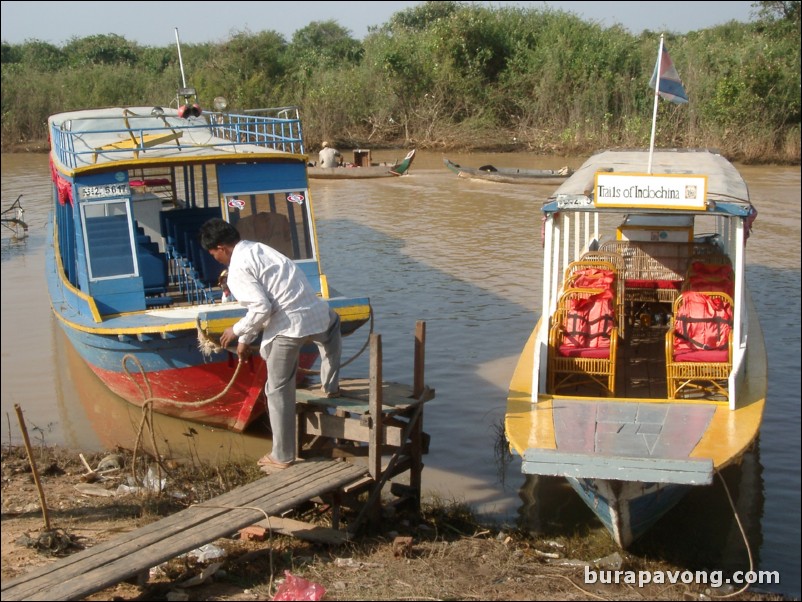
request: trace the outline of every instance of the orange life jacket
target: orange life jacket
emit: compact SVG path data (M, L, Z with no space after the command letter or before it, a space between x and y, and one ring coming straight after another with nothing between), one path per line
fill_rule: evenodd
M615 324L615 310L613 304L613 294L611 290L606 290L585 298L573 298L568 300L567 305L564 324L563 346L578 348L606 348L610 346L610 333Z
M732 329L733 321L732 306L721 298L715 298L695 292L688 291L682 294L683 303L674 317L674 353L678 354L699 351L724 350L728 348L729 335Z

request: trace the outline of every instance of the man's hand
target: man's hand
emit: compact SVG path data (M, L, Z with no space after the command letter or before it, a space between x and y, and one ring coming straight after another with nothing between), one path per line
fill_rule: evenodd
M239 360L246 360L250 357L251 353L251 349L249 344L245 343L238 343L237 348L237 352Z
M224 348L228 348L238 337L235 335L232 327L228 327L222 334L220 338L220 345Z
M238 337L234 333L233 328L229 326L223 333L220 338L220 343L221 347L228 349L230 345L236 342L238 359L245 360L249 358L251 354L250 344L239 342L237 341Z

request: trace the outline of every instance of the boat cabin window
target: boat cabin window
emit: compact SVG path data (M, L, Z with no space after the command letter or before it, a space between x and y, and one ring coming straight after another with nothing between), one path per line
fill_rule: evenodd
M137 276L137 266L131 236L130 215L128 202L119 200L86 202L81 204L85 248L90 280Z
M229 222L237 228L242 238L264 243L270 246L294 260L313 259L312 237L308 212L307 192L302 190L281 192L241 194L223 196Z

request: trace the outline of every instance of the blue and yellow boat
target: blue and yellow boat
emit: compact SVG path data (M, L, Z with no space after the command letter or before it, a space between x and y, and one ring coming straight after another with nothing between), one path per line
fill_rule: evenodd
M178 109L144 106L83 110L52 115L48 120L53 196L46 270L53 311L75 348L98 377L115 393L135 405L148 404L157 412L241 432L264 411L263 390L267 369L258 354L241 366L234 354L214 346L221 332L245 314L238 303L222 303L218 279L223 268L200 247L197 237L198 226L211 217L220 217L237 226L244 238L267 243L293 259L322 297L341 315L344 336L353 332L370 319L369 298L343 296L331 288L321 266L299 111L293 107L224 113L222 98L217 109L207 112L198 105L194 89L182 87L175 101ZM302 351L300 368L311 368L318 356L313 344Z

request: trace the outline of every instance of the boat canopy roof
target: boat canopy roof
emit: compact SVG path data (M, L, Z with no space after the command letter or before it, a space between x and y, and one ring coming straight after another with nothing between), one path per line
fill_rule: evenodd
M700 213L712 215L748 216L752 210L747 185L734 166L716 151L704 149L667 149L655 150L652 156L652 169L649 173L649 149L632 150L606 150L592 156L552 194L543 206L544 213L549 214L564 211L596 211L621 213L622 207L609 208L595 206L596 178L597 173L609 173L625 175L667 175L707 176L706 210ZM687 213L698 215L700 210L690 211L684 208L674 209L666 206L651 208L638 205L637 212L663 214Z
M50 116L48 122L54 159L63 171L74 173L106 168L113 164L187 162L240 159L245 155L255 158L279 158L305 161L299 113L295 107L256 110L244 115L216 113L205 113L187 118L180 116L177 109L155 107L116 107L66 112Z

